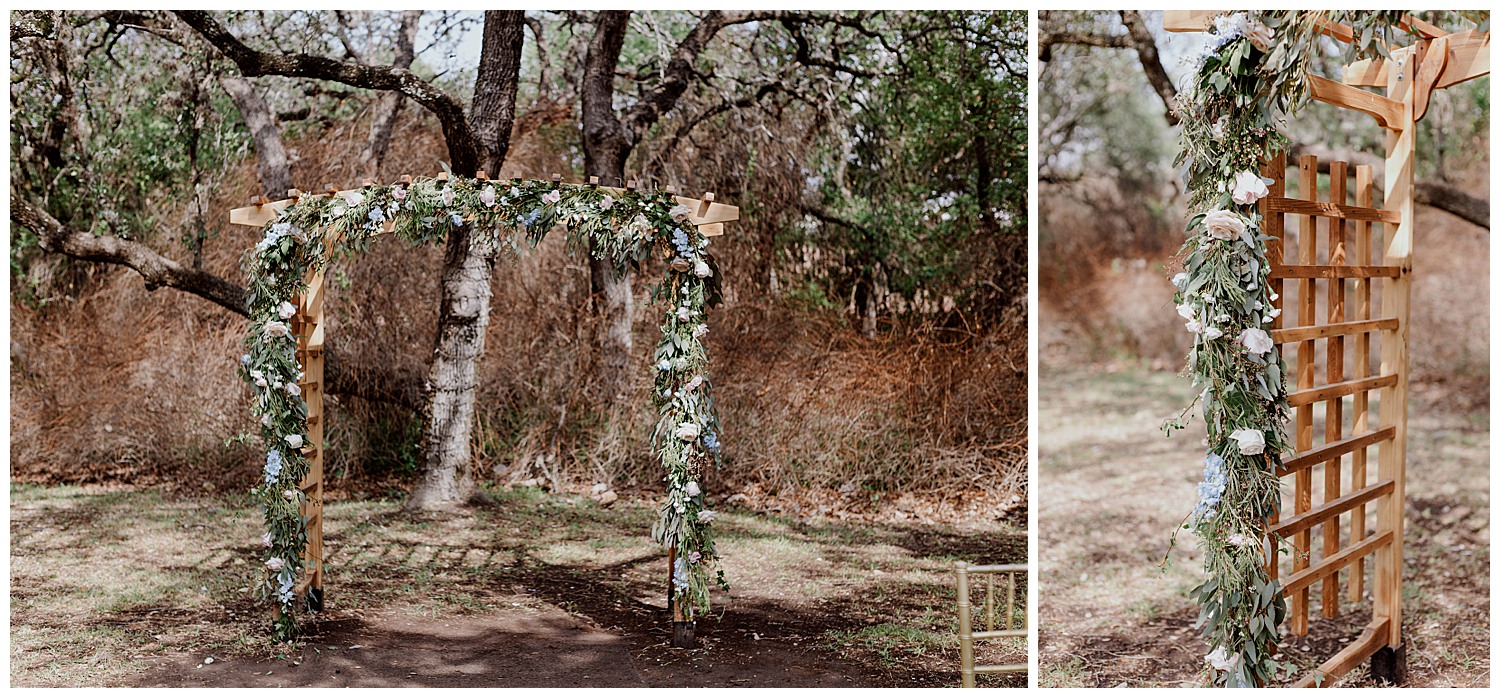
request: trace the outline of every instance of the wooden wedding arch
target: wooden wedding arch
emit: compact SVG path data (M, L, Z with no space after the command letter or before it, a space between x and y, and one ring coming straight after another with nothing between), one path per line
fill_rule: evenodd
M1303 687L1328 685L1369 658L1373 677L1400 684L1405 678L1405 648L1401 632L1410 299L1415 226L1413 193L1416 123L1425 115L1432 92L1489 74L1489 33L1474 31L1452 33L1408 16L1402 25L1418 37L1411 46L1390 49L1390 58L1362 60L1346 67L1342 81L1307 75L1312 100L1370 115L1385 130L1384 203L1376 207L1374 177L1370 166L1353 167L1354 192L1348 190L1348 163L1327 163L1330 184L1325 195L1318 194L1318 158L1300 157L1297 197L1285 195L1285 155L1266 165L1263 174L1273 180L1269 195L1259 201L1272 269L1271 278L1279 309L1294 295L1295 316L1281 313L1271 333L1296 380L1287 397L1294 412L1294 450L1276 474L1291 481L1292 502L1267 527L1294 544L1287 560L1270 551L1269 573L1280 580L1289 603L1288 631L1294 637L1308 634L1312 586L1318 585L1321 616L1338 618L1343 588L1350 604L1362 600L1368 573L1371 593L1370 620L1361 634L1296 685ZM1176 32L1203 32L1221 11L1167 11L1164 28ZM1321 33L1348 45L1356 38L1350 26L1324 20ZM1324 342L1323 377L1318 376L1317 342ZM1315 412L1324 419L1321 439L1314 434ZM1381 308L1377 314L1371 305L1378 284ZM1378 414L1371 415L1371 393L1378 398ZM1346 353L1352 348L1353 366L1345 366ZM1314 529L1322 539L1320 547L1313 544ZM1372 472L1370 450L1379 454ZM1379 367L1370 363L1378 350ZM1383 95L1362 88L1384 89Z
M324 349L327 324L325 313L325 270L317 267L307 273L305 292L295 299L296 312L289 325L297 341L296 359L304 375L299 385L307 407L306 437L302 451L310 463L308 474L300 484L304 497L300 512L305 520L308 541L303 554L304 574L294 588L295 595L310 611L321 611L324 603L326 557L323 544L323 487L325 444L324 373ZM689 222L708 237L724 235L725 224L739 220L738 207L715 202L715 193L709 192L696 199L677 195L675 187L667 186L664 191L690 210ZM230 210L230 224L262 228L303 197L341 196L358 190L341 190L329 185L321 194L307 194L295 189L288 191L286 199L270 202L259 196L248 206ZM667 564L667 600L673 615L673 644L680 647L695 646L694 625L671 581L676 552L669 550ZM637 183L631 180L624 189L599 187L599 177L590 177L588 185L613 193L636 189ZM394 220L387 218L379 235L394 232ZM403 176L399 182L410 186L413 177ZM554 173L552 184L561 184L562 176ZM488 180L486 173L481 170L476 179ZM435 179L448 180L447 173L439 173ZM372 186L373 180L366 180L361 186ZM519 183L522 178L514 178L505 182Z

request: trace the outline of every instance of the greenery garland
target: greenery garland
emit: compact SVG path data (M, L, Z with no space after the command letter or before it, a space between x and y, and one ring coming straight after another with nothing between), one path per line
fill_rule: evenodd
M263 479L251 492L264 513L267 576L261 593L280 607L273 634L284 641L297 633L294 584L303 571L307 534L299 485L311 466L304 454L307 412L299 384L302 379L290 323L297 309L291 300L305 290L309 271L322 268L332 256L367 248L370 239L391 223L396 236L413 244L435 243L460 227L472 227L473 243L518 256L536 245L554 226L566 226L570 251L582 248L624 270L655 256L668 260L668 269L651 294L665 309L655 355L653 402L660 417L652 436L653 450L665 468L668 493L652 535L657 542L678 552L673 584L691 612L707 610L711 579L727 589L714 544L711 525L716 515L707 505L698 477L708 465L719 465L719 427L702 338L708 331L703 313L720 301L720 277L706 237L689 223L691 210L660 192L611 192L590 186L530 181L500 182L453 177L447 180L425 179L406 185L372 185L336 196L300 198L265 227L265 236L246 257L250 323L239 373L252 387L266 451Z
M1280 126L1307 101L1307 66L1318 49L1320 19L1346 23L1354 29L1357 46L1343 55L1349 62L1377 50L1383 53L1402 12L1355 12L1268 11L1227 13L1216 17L1203 56L1179 99L1183 144L1178 158L1189 192L1190 217L1182 253L1186 270L1174 277L1176 308L1195 337L1186 362L1197 388L1208 435L1199 501L1185 523L1201 540L1208 579L1191 592L1201 609L1197 625L1213 650L1206 656L1215 686L1248 687L1268 685L1280 668L1273 658L1281 639L1279 626L1288 614L1280 585L1267 571L1271 547L1288 552L1288 540L1269 537L1265 522L1280 509L1280 490L1276 470L1288 448L1284 435L1288 412L1285 366L1267 330L1279 314L1268 282L1270 266L1256 202L1268 193L1259 169L1288 147ZM1167 434L1187 426L1182 416L1163 425Z

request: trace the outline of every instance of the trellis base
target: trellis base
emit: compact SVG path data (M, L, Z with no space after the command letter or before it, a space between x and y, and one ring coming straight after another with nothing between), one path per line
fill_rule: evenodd
M1392 685L1405 685L1407 681L1407 656L1406 647L1403 643L1395 647L1382 647L1373 654L1370 659L1370 674L1373 681Z

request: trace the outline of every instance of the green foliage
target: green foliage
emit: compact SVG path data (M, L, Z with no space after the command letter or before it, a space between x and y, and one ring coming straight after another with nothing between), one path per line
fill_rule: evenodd
M308 535L299 510L304 495L296 489L311 465L302 451L308 413L298 384L304 379L296 358L297 341L289 325L296 309L289 301L305 291L307 275L335 258L364 249L389 221L395 236L413 244L437 244L459 228L472 228L474 243L517 255L535 246L553 228L566 225L570 250L585 250L620 267L636 267L654 256L667 258L669 270L651 294L664 308L661 337L655 350L656 376L652 399L660 417L652 435L655 453L666 471L668 493L652 535L658 543L679 553L674 585L695 611L707 611L709 584L728 587L718 566L711 525L714 518L699 484L706 468L718 465L720 428L707 372L708 358L701 338L708 333L704 312L720 302L720 275L706 237L688 222L692 212L664 193L630 191L609 193L596 187L529 181L487 182L455 176L449 180L421 179L407 186L373 185L338 197L303 197L267 225L265 237L245 259L250 281L246 294L252 317L239 372L253 387L267 455L264 483L253 490L266 518L269 576L260 589L279 606L276 637L289 640L296 632L293 585L301 573Z
M965 309L991 299L997 311L1006 297L1016 293L1024 281L994 273L1004 252L999 238L1024 235L1026 228L1026 16L1020 12L944 12L905 13L891 28L908 37L892 55L871 42L862 65L892 65L891 74L861 79L851 90L845 148L823 148L816 186L830 214L813 234L818 244L844 248L848 277L838 280L841 288L869 287L884 272L892 292L906 299L951 295Z

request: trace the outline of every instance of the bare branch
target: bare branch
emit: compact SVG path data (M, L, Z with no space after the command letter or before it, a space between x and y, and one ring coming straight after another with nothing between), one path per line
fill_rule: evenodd
M111 236L98 236L66 227L45 211L21 197L12 197L11 219L14 224L27 228L37 235L42 249L83 260L123 265L135 270L142 276L149 291L163 286L175 288L200 296L242 316L249 316L243 288L211 273L194 269L163 256L141 243Z
M459 174L472 176L477 169L479 148L477 139L466 117L463 105L453 96L423 80L407 69L365 65L306 54L281 54L258 51L243 43L209 13L202 11L175 11L178 16L236 64L246 77L276 75L327 80L365 89L397 91L429 109L441 123L448 147L453 170Z

